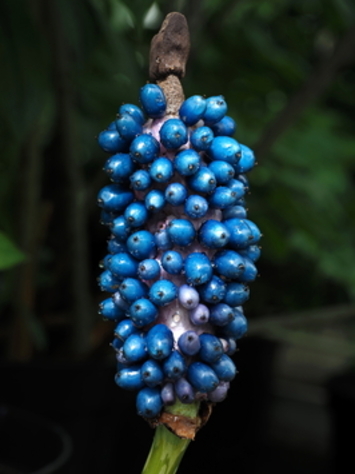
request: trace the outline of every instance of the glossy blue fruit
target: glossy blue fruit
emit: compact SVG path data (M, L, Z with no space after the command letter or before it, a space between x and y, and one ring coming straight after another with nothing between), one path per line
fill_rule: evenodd
M149 300L145 298L141 298L137 300L130 306L129 313L131 319L135 325L140 328L150 324L154 322L158 315L158 311L155 305Z
M125 312L121 309L116 306L113 301L112 298L108 298L106 299L100 303L99 308L99 314L101 314L103 318L114 321L118 321L122 320L125 316Z
M160 274L161 269L159 263L154 259L145 259L139 263L138 270L138 275L141 279L145 280L149 280L158 278Z
M191 126L197 123L203 116L206 109L206 99L199 95L194 95L185 100L182 104L180 108L179 113L180 118L187 126Z
M183 184L175 182L168 185L165 191L165 198L168 203L174 206L178 206L183 204L185 201L188 195L186 187Z
M143 130L142 124L139 122L137 122L133 116L129 114L121 114L117 119L115 123L117 130L122 138L127 141L132 141L136 136L141 134Z
M245 219L245 222L250 229L251 233L251 237L249 240L249 244L256 244L260 239L262 235L259 229L255 223L247 219Z
M184 123L180 119L172 118L165 121L159 132L160 136L160 140L163 145L167 150L174 149L178 149L188 141L188 136L187 129Z
M235 193L235 196L237 200L238 200L244 196L245 194L245 185L241 180L237 179L232 179L227 182L226 186Z
M179 246L184 247L190 245L194 239L196 234L195 228L191 222L185 219L173 219L169 224L167 228L168 235L173 243Z
M184 357L177 351L173 351L168 358L164 360L163 366L163 370L165 375L168 379L172 381L176 381L186 373L187 367Z
M189 330L187 331L186 331L179 337L178 342L178 346L181 352L186 355L191 356L192 356L198 353L200 349L200 342L198 334L194 331L193 330Z
M121 252L114 255L112 255L109 264L109 268L112 273L116 276L122 279L129 277L136 277L138 268L138 263L129 253Z
M141 361L147 357L147 352L146 345L144 337L140 334L132 334L125 340L122 349L124 356L129 364L134 363Z
M125 188L118 184L110 184L103 187L99 192L97 198L98 205L108 212L118 212L122 210L129 204L133 201L134 197L133 193Z
M211 170L207 167L202 167L193 175L188 178L188 183L191 188L192 189L197 192L204 193L209 193L213 192L216 187L217 183L216 179L214 175Z
M138 279L131 278L127 278L122 281L119 287L119 291L121 295L128 303L132 303L139 299L147 296L148 290L147 286Z
M210 392L214 390L218 385L219 381L217 375L210 366L201 362L194 362L188 367L187 378L188 380L195 389L201 392Z
M218 303L220 304L215 305L211 308L210 315L210 322L215 325L218 326L223 326L227 324L232 321L234 317L234 313L232 308L228 304L222 303Z
M230 250L223 250L217 252L214 257L214 261L215 269L219 275L233 280L237 278L241 275L244 270L244 259L237 252Z
M224 161L214 161L209 164L208 167L213 173L215 176L216 180L218 184L225 184L233 178L235 174L235 170L231 164Z
M157 212L161 210L165 205L165 197L163 192L162 191L153 189L153 190L148 193L145 197L145 204L148 210L152 212Z
M223 334L228 337L230 337L234 339L238 339L240 338L246 333L247 329L247 321L245 317L240 310L236 309L234 309L234 317L232 321L222 328L223 330Z
M142 107L144 111L149 117L154 118L160 118L164 116L166 109L166 99L163 91L158 85L154 84L147 84L140 89L139 101L140 100Z
M126 220L131 227L139 227L145 224L148 218L148 212L146 207L144 203L138 202L133 202L126 208L123 215Z
M164 405L169 406L173 405L175 403L176 399L175 393L174 386L172 382L169 382L164 384L161 391L161 397L164 404Z
M250 245L244 249L240 250L239 252L243 257L247 257L248 258L254 262L258 260L260 257L261 252L261 248L257 245L253 244L254 245Z
M115 336L123 341L127 340L127 338L133 334L139 333L137 328L130 319L125 319L120 322L117 325L114 331L115 335Z
M203 118L204 122L208 125L212 125L217 123L221 121L227 112L227 105L225 101L223 96L213 96L206 99L206 109Z
M99 276L97 280L101 290L106 292L113 293L118 290L121 280L121 279L115 276L108 270L104 270Z
M143 191L149 188L152 182L150 175L147 170L137 170L137 171L133 173L130 177L130 179L131 185L133 189L139 191Z
M212 368L215 372L220 381L228 382L234 379L237 372L236 366L232 360L228 355L224 354L217 361L211 364Z
M194 130L191 134L190 139L190 141L193 147L196 151L207 151L212 143L212 142L214 138L214 134L211 128L210 128L206 126L202 126L204 127L199 127Z
M146 164L152 162L156 158L157 158L160 152L160 145L158 141L151 135L147 134L143 134L136 137L132 142L129 149L132 160L138 163L142 164Z
M240 146L238 142L234 139L230 137L219 136L214 138L208 150L208 154L212 160L220 160L225 161L233 165L237 164L239 160L241 155Z
M246 146L241 144L240 146L241 152L241 157L236 166L236 169L238 173L244 173L249 171L254 167L255 163L255 157L253 152L250 148Z
M188 285L185 284L181 286L180 287L178 291L178 298L181 305L185 308L190 310L196 308L199 303L199 294L196 290L196 289Z
M238 249L242 249L248 247L252 243L253 237L251 230L247 223L246 219L231 218L233 219L228 219L224 221L225 226L227 227L230 233L229 245L233 248Z
M126 313L128 312L129 307L129 303L125 300L124 300L119 291L117 291L112 295L112 299L115 305L120 309Z
M143 417L148 418L153 418L158 416L163 407L163 403L160 394L160 390L156 388L147 387L140 390L137 396L136 402L136 406L138 414Z
M243 206L237 205L235 205L223 210L223 219L228 219L235 218L242 219L246 218L247 214L247 209Z
M118 386L124 389L129 390L137 390L141 389L144 385L143 378L142 380L140 366L136 365L134 366L126 367L121 369L115 376L115 381Z
M151 178L155 181L159 183L164 183L170 180L173 175L174 171L174 167L171 161L168 158L162 157L156 159L152 164L149 171Z
M203 285L198 288L200 295L201 299L206 303L210 303L215 304L223 300L225 296L226 292L226 283L222 279L215 275L213 275L210 281Z
M198 251L193 253L189 254L185 260L184 267L186 278L187 283L195 286L204 284L209 281L212 277L213 271L212 267L211 262L207 255Z
M235 133L236 129L236 123L232 117L228 116L224 116L221 121L218 122L212 125L211 126L212 129L216 137L217 136L231 136Z
M141 230L134 233L128 238L127 243L127 248L130 254L137 259L141 260L154 257L156 253L156 247L154 235L148 231L144 230Z
M128 103L120 106L118 112L120 115L127 114L131 115L134 120L142 125L145 123L145 118L142 110L137 106L133 104L128 104Z
M198 354L202 361L209 363L213 363L217 361L221 357L224 352L222 343L218 337L212 334L204 333L199 336L200 342L200 350Z
M196 325L201 325L206 324L209 320L210 312L209 308L205 305L202 304L198 304L197 306L190 311L189 316L192 323Z
M169 273L175 275L180 274L183 267L184 261L180 253L176 251L171 250L167 250L163 255L161 261L163 268Z
M134 171L135 170L135 166L129 154L119 153L110 157L106 162L103 169L112 181L118 183L125 182Z
M249 299L250 293L249 287L244 284L235 282L227 283L225 298L224 296L223 302L232 307L236 307L241 305L245 303Z
M174 165L179 174L183 176L190 176L194 174L200 168L201 160L200 154L195 151L191 149L187 149L182 151L177 154L174 161Z
M162 369L159 363L156 360L150 359L143 363L141 368L141 372L142 378L145 384L149 387L154 387L161 384L164 379L164 374Z
M117 130L105 130L99 133L98 139L98 143L102 150L108 153L114 153L126 151L128 147L128 142L121 137Z
M238 196L236 192L228 187L224 186L218 186L211 194L208 199L209 204L211 208L220 209L225 209L235 204L238 198Z
M177 296L177 288L175 284L169 280L163 279L157 281L153 283L149 290L149 298L155 305L160 306L164 306L168 304L174 300Z
M168 250L172 248L173 247L173 243L170 237L167 229L165 228L166 229L161 229L157 231L154 235L156 245L158 249L163 250Z
M222 223L214 219L210 219L201 226L199 230L199 239L201 244L209 248L216 249L223 248L228 244L230 233L227 227Z
M187 380L186 378L182 377L176 381L175 386L175 391L178 398L182 403L186 404L190 404L194 402L195 398L194 390L192 386Z
M171 354L173 347L174 341L174 337L172 331L164 324L157 324L151 328L148 332L146 337L147 349L149 354L153 359L160 360L167 358Z
M246 283L251 282L255 280L258 274L258 271L253 261L248 258L244 258L244 269L240 276L238 277L239 281Z
M115 238L123 244L129 236L130 235L132 230L126 219L125 219L123 215L122 215L118 217L117 217L112 221L112 225L110 226L112 234L113 234Z
M207 200L203 197L199 195L190 195L187 199L184 206L184 213L192 219L197 219L205 216L209 208Z

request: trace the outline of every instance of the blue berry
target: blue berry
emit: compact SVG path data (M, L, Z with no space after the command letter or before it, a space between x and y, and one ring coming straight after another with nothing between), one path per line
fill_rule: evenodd
M146 164L151 162L158 157L160 150L160 145L158 141L151 135L143 134L136 137L132 142L130 146L130 155L135 162L142 164Z
M236 129L236 123L233 118L232 118L228 116L224 116L221 121L218 122L212 125L211 126L212 129L216 137L217 136L231 136L235 133Z
M257 245L250 245L244 249L238 251L244 257L246 257L253 261L253 262L257 261L260 257L261 252L261 248Z
M156 159L152 164L149 172L152 179L157 182L162 183L169 181L172 176L174 172L174 168L172 162L168 158L162 157Z
M126 206L132 202L134 197L132 192L126 189L118 184L110 184L105 186L99 191L97 199L98 205L108 212L115 212L123 210Z
M169 250L164 253L161 261L163 267L168 273L176 275L180 273L183 267L183 263L184 263L183 259L180 253L176 251Z
M200 228L199 233L199 239L202 244L207 247L211 248L216 249L224 247L228 244L230 233L227 227L222 223L214 219L210 219L203 224Z
M214 259L215 268L219 275L234 280L239 277L242 273L244 269L244 260L237 252L230 250L223 250L216 253Z
M138 266L138 262L129 254L125 252L121 252L114 255L112 255L109 264L109 268L112 273L116 276L122 279L129 277L135 277L137 274Z
M179 337L178 342L178 346L181 352L186 355L191 356L192 356L198 353L200 349L200 342L199 337L196 332L192 330L187 330L189 331L186 331Z
M191 384L183 377L181 377L176 381L175 386L175 391L178 398L182 403L187 404L192 404L195 399L194 389L193 388Z
M229 245L236 249L241 249L245 248L252 243L253 238L251 230L247 223L246 219L231 218L233 219L228 219L224 221L224 225L226 226L230 233Z
M129 154L119 153L110 157L107 161L103 169L107 174L112 181L118 183L126 181L129 176L134 172L135 166Z
M169 406L174 404L176 400L174 386L172 382L167 382L169 383L165 383L161 391L161 397L164 404L164 405Z
M118 386L127 390L137 390L141 389L144 385L143 378L142 380L140 366L131 366L123 368L117 373L115 377L115 381Z
M155 282L151 287L149 291L149 297L152 302L158 306L164 306L168 304L172 301L177 297L177 289L175 284L169 280L162 279Z
M177 206L182 205L185 201L187 197L187 191L185 186L180 183L172 183L167 186L167 187L165 191L165 198L168 203L172 205Z
M230 137L220 136L214 138L208 150L208 154L212 160L220 160L225 161L233 165L237 164L239 160L241 155L240 146L238 142L234 139Z
M155 279L159 277L160 273L160 266L158 262L154 259L146 259L142 261L141 261L138 267L138 275L141 279L148 280Z
M125 312L116 306L113 301L112 298L108 298L106 299L100 303L99 308L99 314L100 314L106 319L114 321L120 321L125 316Z
M143 417L148 418L154 418L159 414L163 407L163 403L160 394L160 390L156 388L146 387L139 391L136 401L136 406L138 414Z
M228 219L235 218L242 219L246 218L247 214L247 212L244 206L236 205L235 205L223 210L223 217L224 219Z
M124 212L124 217L128 223L132 227L139 227L145 224L148 218L148 212L146 207L143 203L139 202L134 202L128 206Z
M150 359L143 363L141 368L141 372L142 378L145 384L149 387L154 387L161 384L164 379L164 374L162 369L159 363L156 360Z
M191 149L187 149L180 152L176 155L174 162L175 167L178 172L183 176L190 176L194 174L200 168L201 160L200 154Z
M179 111L179 115L181 119L187 126L191 126L196 124L203 116L206 109L206 100L202 96L198 95L194 95L185 100L182 104Z
M163 250L168 250L172 248L173 244L170 237L167 229L159 229L154 235L156 245L158 249Z
M235 170L231 164L224 161L214 161L209 164L208 167L213 173L215 176L216 180L218 184L225 184L233 178L235 174Z
M213 141L214 137L213 131L209 127L205 126L204 127L200 127L195 129L191 134L190 139L192 145L195 150L200 151L207 151L211 145Z
M147 354L145 339L139 334L132 334L125 340L122 349L124 356L129 364L134 363L141 361L146 358Z
M191 244L195 237L196 233L195 229L192 223L185 219L173 219L169 224L167 230L170 238L173 243L179 246L185 247Z
M138 331L136 327L130 319L126 319L119 322L114 331L116 337L121 339L123 341L127 340L129 336L133 335L131 334L136 334Z
M223 326L223 334L234 339L238 339L240 338L246 333L247 329L247 322L245 317L240 310L239 310L235 308L234 311L234 317L232 321L225 326Z
M171 354L173 347L174 341L174 337L172 332L166 325L162 324L157 324L151 328L148 332L146 337L147 349L149 354L153 359L160 360L167 358Z
M197 219L202 217L205 216L209 208L207 200L203 197L199 195L190 195L185 202L184 211L187 216L193 219Z
M209 197L208 201L210 206L217 209L224 209L229 207L233 205L237 201L238 197L235 191L234 191L228 187L224 186L218 186L215 190Z
M188 178L188 184L194 191L202 193L209 193L213 192L217 184L215 176L212 172L208 167L202 167L193 175Z
M235 193L235 196L237 200L238 200L244 196L245 192L245 185L241 180L237 179L231 179L226 184L229 189Z
M204 253L198 252L193 253L189 254L185 261L184 265L186 280L189 284L194 285L201 285L209 281L212 277L213 271L211 263L209 258Z
M255 163L255 157L253 152L250 148L246 146L241 144L240 146L241 152L241 157L236 166L237 170L237 172L242 173L248 172L249 171L254 167Z
M117 240L118 241L122 243L125 242L131 233L131 228L127 221L124 217L123 214L112 221L111 230L112 233Z
M155 305L149 300L145 298L140 298L134 302L131 306L129 310L129 314L131 319L136 326L141 328L154 322L158 315L158 311Z
M182 377L186 373L187 367L184 357L177 351L173 351L168 358L164 361L163 365L163 369L164 373L169 380L175 381Z
M210 315L210 322L215 325L219 326L223 326L227 324L233 320L234 316L233 309L227 304L223 303L219 303L211 308Z
M159 190L152 190L146 195L145 200L145 204L148 210L152 212L157 212L161 210L165 205L165 198L163 192Z
M145 170L138 170L130 176L130 180L132 188L135 190L139 191L143 191L149 188L151 184L151 178L149 173Z
M219 382L218 378L216 374L210 366L201 362L194 362L188 367L187 378L188 380L195 389L201 392L210 392L217 388Z
M128 142L121 137L117 130L104 130L99 134L98 139L98 143L101 148L106 152L111 154L127 150Z
M227 105L225 101L223 96L213 96L206 99L206 109L204 114L203 119L207 125L212 125L217 123L221 121L225 115L227 111Z
M112 296L114 303L118 308L125 312L127 312L129 308L129 305L127 301L125 300L124 300L119 291L116 291Z
M239 275L239 281L247 283L248 282L254 281L258 274L258 271L252 260L248 259L249 258L244 258L244 268L243 272Z
M116 121L116 126L117 130L122 138L127 141L132 141L136 136L141 134L143 130L141 122L137 122L133 116L129 114L120 115Z
M228 355L224 354L217 361L211 364L212 368L215 372L220 381L228 382L234 379L237 372L236 366L232 360Z
M239 306L245 303L249 299L250 293L249 287L241 283L232 282L227 284L226 291L223 301L230 306L233 307ZM245 259L244 262L245 264Z
M204 302L209 303L215 304L223 300L225 296L226 292L226 283L222 279L215 275L213 275L210 281L203 285L199 286L199 291L201 298Z
M154 118L160 118L164 116L166 109L166 101L164 93L162 89L158 85L154 84L147 84L140 89L140 94L139 98L144 111L149 117Z
M117 277L112 274L110 270L105 270L99 275L98 279L98 283L102 291L111 292L109 293L114 293L118 288L121 280Z
M120 106L118 112L120 115L127 114L131 115L134 120L142 125L144 124L145 120L145 118L142 110L137 106L133 104L128 104L128 103Z
M202 361L209 363L213 363L217 361L222 355L224 351L223 346L219 338L211 334L204 333L199 336L200 342L200 347L199 356Z
M183 122L178 119L172 118L165 121L159 132L161 142L167 150L174 149L178 149L188 141L188 136L187 129Z
M143 298L147 295L148 291L147 286L138 279L131 278L127 278L122 281L119 287L119 291L121 295L128 303L132 303L138 299Z
M145 230L141 230L134 233L128 238L127 243L127 249L131 255L139 260L141 260L154 257L156 253L156 248L155 239L152 233Z

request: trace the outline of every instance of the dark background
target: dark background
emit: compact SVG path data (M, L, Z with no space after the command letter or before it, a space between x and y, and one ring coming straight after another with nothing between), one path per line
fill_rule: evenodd
M183 85L186 96L223 94L238 125L236 139L254 149L259 164L250 175L252 192L248 199L249 215L263 231L263 254L258 266L261 277L252 285L250 301L244 306L251 328L236 357L239 373L227 401L217 407L208 425L198 435L181 466L181 472L204 471L318 473L340 472L340 462L346 462L349 451L336 429L341 422L335 409L338 397L347 417L341 432L347 431L355 414L351 399L355 357L355 257L354 232L355 206L355 133L355 4L350 0L219 0L197 1L83 0L2 0L0 4L0 146L0 397L1 433L7 440L0 454L0 467L14 459L19 472L32 472L58 456L62 443L47 422L53 420L66 430L67 454L73 441L73 453L60 472L112 473L129 464L130 472L140 472L151 442L152 430L135 414L134 395L118 389L112 380L115 370L113 353L109 346L113 325L98 318L97 305L104 297L97 288L98 262L105 256L107 229L100 225L95 195L108 182L101 168L106 158L94 137L112 121L121 102L138 103L139 88L147 81L149 43L168 11L180 11L186 15L190 28L192 48ZM45 417L36 422L34 414Z

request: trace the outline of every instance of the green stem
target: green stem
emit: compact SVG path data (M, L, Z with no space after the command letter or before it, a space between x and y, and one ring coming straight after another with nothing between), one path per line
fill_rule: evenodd
M155 435L152 446L145 465L141 474L174 474L176 473L182 458L191 440L187 439L181 439L172 433L163 425L159 425L156 429Z

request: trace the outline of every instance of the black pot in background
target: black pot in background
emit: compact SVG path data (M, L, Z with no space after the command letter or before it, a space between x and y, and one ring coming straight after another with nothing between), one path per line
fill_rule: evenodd
M143 419L136 414L134 394L118 388L114 382L115 367L113 354L111 366L100 363L33 363L29 365L0 365L0 379L2 383L0 402L15 405L46 417L61 425L72 437L73 449L71 458L58 473L65 474L116 474L121 469L134 473L141 472L151 445L154 432ZM187 473L194 472L214 473L229 470L232 465L240 474L257 472L258 453L263 442L268 413L269 389L272 378L272 365L277 344L257 337L247 337L240 341L240 351L235 358L239 373L231 385L230 393L225 401L216 406L208 423L197 435L196 440L188 449L180 470Z

